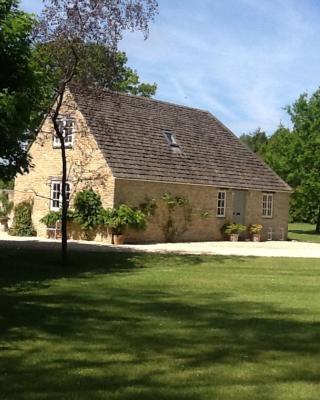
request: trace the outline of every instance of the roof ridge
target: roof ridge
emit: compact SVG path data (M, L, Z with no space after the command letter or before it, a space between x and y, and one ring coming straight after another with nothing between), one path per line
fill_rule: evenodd
M86 87L91 90L97 89L101 92L105 92L118 95L123 97L127 97L136 98L143 101L147 102L151 102L169 105L172 106L191 110L209 114L212 115L210 111L203 109L175 103L169 101L152 98L139 95L134 95L134 94L116 91L106 88L100 86L96 86L96 87L91 85ZM69 84L69 88L70 88L72 93L72 87L76 87L81 89L82 90L86 89L82 85L75 83L71 84Z

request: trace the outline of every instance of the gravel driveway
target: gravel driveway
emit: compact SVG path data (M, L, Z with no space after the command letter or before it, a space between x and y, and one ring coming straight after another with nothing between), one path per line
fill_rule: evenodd
M282 257L320 258L320 244L316 243L311 243L291 241L270 241L257 243L251 242L203 242L181 243L165 243L155 244L133 245L114 246L102 243L82 241L69 241L69 248L77 250L104 251L137 251L150 252L190 254L232 255L247 256ZM0 247L31 248L58 248L60 244L56 241L48 239L12 237L2 233L0 236Z

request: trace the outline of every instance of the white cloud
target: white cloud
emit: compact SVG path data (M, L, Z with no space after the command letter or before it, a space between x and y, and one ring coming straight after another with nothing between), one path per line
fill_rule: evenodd
M297 1L268 1L243 0L239 1L227 1L226 9L218 9L219 15L210 14L212 2L206 2L206 8L202 6L202 19L198 9L194 13L191 6L180 15L178 9L163 8L163 15L151 30L150 38L143 43L138 34L128 35L123 42L123 47L127 52L131 63L136 67L143 79L159 82L158 98L208 109L239 134L244 131L254 130L258 125L270 132L275 129L281 119L287 122L287 117L281 107L293 102L298 95L306 89L313 90L317 87L317 66L320 60L319 44L312 39L319 35L320 30L309 10L299 7ZM226 12L232 2L235 6L233 12ZM247 21L243 18L248 15L252 18ZM196 2L189 2L196 8Z
M200 0L159 0L159 16L151 27L149 40L145 41L139 32L127 34L120 47L127 52L130 65L137 69L142 80L158 83L158 98L209 110L219 118L237 134L253 130L259 126L271 133L277 126L281 120L288 124L288 118L282 107L291 103L304 91L313 92L319 85L318 68L320 61L319 25L320 9L317 1L309 0ZM22 0L22 6L29 11L40 11L42 0Z

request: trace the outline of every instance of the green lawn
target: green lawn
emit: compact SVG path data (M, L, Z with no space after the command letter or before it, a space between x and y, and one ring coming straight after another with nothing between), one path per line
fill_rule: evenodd
M315 231L315 225L310 224L306 223L293 223L288 225L288 238L292 240L296 240L300 241L311 242L320 243L320 234L316 234Z
M72 266L66 273L55 265L59 253L42 251L0 250L1 277L0 282L0 400L54 399L65 400L150 400L253 400L320 399L320 260L189 256L75 252L71 254Z

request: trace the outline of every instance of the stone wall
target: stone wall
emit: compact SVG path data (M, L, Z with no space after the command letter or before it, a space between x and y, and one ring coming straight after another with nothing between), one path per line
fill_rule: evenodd
M181 208L176 214L175 219L178 233L174 241L210 241L223 239L219 229L225 222L233 220L233 209L234 193L233 189L227 189L226 217L216 217L218 190L226 190L207 186L203 186L135 181L116 179L115 186L115 205L126 203L132 206L138 206L150 199L156 199L158 206L155 215L149 221L147 230L143 232L131 231L127 233L127 242L163 242L165 238L165 226L168 214L167 209L161 199L164 193L169 193L175 196L183 196L189 200L191 208L191 222L186 222ZM258 223L263 225L262 239L266 241L268 231L272 227L273 235L273 240L280 240L282 227L284 238L287 238L288 210L289 195L285 193L274 193L274 210L272 218L262 218L262 192L256 191L246 191L246 210L245 225ZM209 214L208 218L203 217L204 212Z
M61 110L61 115L69 115L73 117L76 122L75 129L74 143L72 148L66 150L69 175L68 181L71 183L71 207L75 192L91 187L101 195L104 207L113 207L114 191L114 179L110 170L94 138L90 133L82 114L78 111L71 94L67 93L65 102ZM18 175L15 181L14 196L14 201L15 205L24 200L28 200L33 201L33 222L39 236L46 236L46 227L38 221L50 211L50 204L51 180L61 178L62 173L61 160L61 149L53 147L53 128L52 123L48 117L41 128L36 140L31 146L29 153L32 158L33 166L28 174L22 176Z
M263 225L262 240L268 240L268 231L272 230L272 240L276 240L287 239L288 231L288 222L289 200L290 194L285 192L279 192L273 193L273 214L272 218L262 217L262 197L263 193L258 191L247 191L246 212L246 225L255 224L257 223Z

